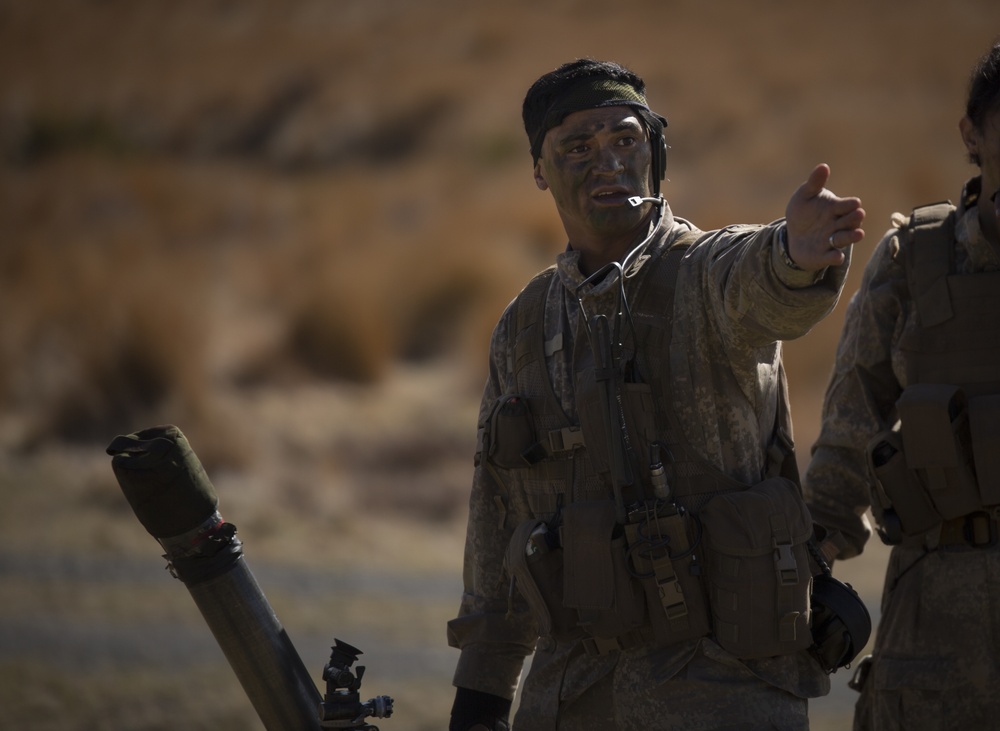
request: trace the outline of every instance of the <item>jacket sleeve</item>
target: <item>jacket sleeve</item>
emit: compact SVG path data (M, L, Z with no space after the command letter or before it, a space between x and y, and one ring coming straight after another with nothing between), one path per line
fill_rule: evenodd
M784 220L767 225L735 225L703 235L683 256L673 300L673 340L669 354L675 404L687 425L687 437L697 452L735 479L752 484L760 479L767 467L767 445L773 432L777 410L782 341L801 336L831 311L840 296L847 270L847 263L815 273L795 269L784 262L779 245Z
M846 280L851 252L847 249L844 264L815 272L798 270L786 263L782 254L782 238L785 234L785 223L782 219L765 226L753 225L730 226L713 233L702 243L709 248L701 255L710 257L704 269L710 304L716 309L715 318L725 329L724 335L731 344L760 347L782 340L791 340L802 336L831 312L836 305Z
M490 360L490 375L484 391L479 418L479 443L470 500L464 559L463 579L464 587L458 616L448 623L448 643L462 651L452 680L455 686L510 699L514 697L525 657L532 652L538 634L524 603L518 596L508 599L510 580L504 565L504 557L512 530L512 520L507 514L510 498L479 451L483 449L483 440L494 405L502 394L506 378L507 324L508 316L506 312L494 332Z
M824 399L821 433L812 450L812 457L804 478L804 490L814 521L824 528L839 551L838 558L847 558L860 554L872 531L865 513L870 504L869 483L866 448L869 440L879 431L891 427L896 420L895 403L902 390L903 374L894 368L893 355L906 318L905 273L901 262L897 262L898 242L896 229L891 229L877 246L863 274L861 285L849 304L832 374Z

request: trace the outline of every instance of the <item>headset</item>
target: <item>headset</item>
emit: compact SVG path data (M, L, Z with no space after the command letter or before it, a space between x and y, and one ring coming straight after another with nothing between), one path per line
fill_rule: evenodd
M667 126L667 119L644 107L636 107L647 128L650 139L652 159L653 183L653 193L658 196L660 192L660 181L665 180L667 151L668 147L665 141L664 131Z

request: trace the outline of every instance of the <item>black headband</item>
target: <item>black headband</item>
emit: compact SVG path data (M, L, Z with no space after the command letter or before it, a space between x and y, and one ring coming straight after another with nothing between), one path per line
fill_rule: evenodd
M580 80L556 98L546 112L537 128L529 131L533 161L537 163L545 136L548 130L559 125L567 115L577 111L610 106L627 106L634 107L646 113L641 115L647 124L656 121L660 122L660 129L649 129L652 135L662 135L662 127L666 125L666 120L650 111L645 96L630 84L605 77L587 77Z

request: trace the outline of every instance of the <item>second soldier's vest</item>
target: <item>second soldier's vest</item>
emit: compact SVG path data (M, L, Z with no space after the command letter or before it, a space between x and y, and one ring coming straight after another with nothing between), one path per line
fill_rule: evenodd
M1000 506L1000 272L957 274L954 267L956 207L947 202L915 208L908 223L900 232L900 245L909 293L915 308L917 326L899 342L908 384L897 402L898 430L878 435L869 446L870 464L875 476L873 510L885 542L897 543L909 536L920 536L943 525L945 533L957 519L960 540L967 528L975 534L962 541L976 545L995 542L995 518L987 516L967 527L963 521L971 514Z

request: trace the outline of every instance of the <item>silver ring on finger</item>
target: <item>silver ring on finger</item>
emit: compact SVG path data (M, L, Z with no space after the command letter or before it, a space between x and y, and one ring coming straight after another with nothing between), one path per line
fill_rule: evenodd
M834 243L834 237L835 233L829 236L828 242L831 249L837 248L836 247Z

